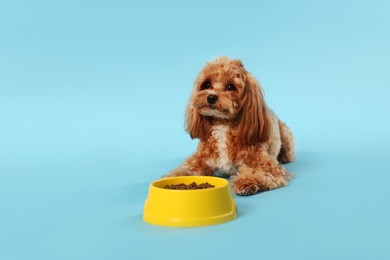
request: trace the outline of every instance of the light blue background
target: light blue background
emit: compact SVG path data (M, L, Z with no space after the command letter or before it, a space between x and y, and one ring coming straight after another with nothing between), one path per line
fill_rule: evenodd
M388 166L390 155L389 119L390 3L386 1L71 1L16 1L0 1L0 259L197 259L201 256L208 259L390 259L390 173ZM197 140L192 141L183 129L184 112L194 79L205 62L221 55L241 58L246 66L262 83L268 103L291 128L296 138L297 161L286 166L295 176L289 187L249 197L236 197L239 213L239 219L226 224L197 228L168 228L149 225L142 221L143 202L146 197L149 183L178 165L196 149Z

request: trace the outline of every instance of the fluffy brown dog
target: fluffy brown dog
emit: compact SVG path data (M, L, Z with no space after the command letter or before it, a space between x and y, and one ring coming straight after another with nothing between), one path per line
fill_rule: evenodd
M241 195L250 195L262 191L270 190L287 185L291 175L278 163L287 163L294 159L293 137L287 126L281 121L276 116L266 105L258 82L244 67L240 60L233 60L226 57L221 57L205 65L195 82L193 93L190 98L186 114L186 129L192 138L199 138L200 140L197 151L190 157L186 159L180 167L171 172L166 176L199 175L213 175L217 171L224 175L232 176L232 188L235 193Z

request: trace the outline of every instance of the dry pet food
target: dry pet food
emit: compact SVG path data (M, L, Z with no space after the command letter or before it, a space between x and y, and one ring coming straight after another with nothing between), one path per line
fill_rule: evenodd
M181 190L192 190L201 189L214 188L215 186L207 182L199 184L195 183L197 182L193 182L187 185L185 183L175 184L166 185L164 188L166 189Z

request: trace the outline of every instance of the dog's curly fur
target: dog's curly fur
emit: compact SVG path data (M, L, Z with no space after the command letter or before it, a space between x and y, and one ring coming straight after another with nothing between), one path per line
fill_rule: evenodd
M192 138L199 138L200 140L197 151L193 155L186 159L180 167L170 172L167 176L198 175L213 175L217 171L224 175L233 176L231 181L233 190L238 195L250 195L262 191L270 190L287 185L292 175L278 163L288 163L294 159L294 146L292 134L286 124L279 120L271 110L266 106L260 86L256 79L245 69L241 61L225 57L221 57L206 64L195 81L193 92L190 98L186 114L186 129Z

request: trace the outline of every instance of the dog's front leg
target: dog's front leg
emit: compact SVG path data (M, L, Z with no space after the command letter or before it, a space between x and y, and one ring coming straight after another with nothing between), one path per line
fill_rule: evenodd
M214 173L214 169L209 166L206 161L206 157L201 154L197 152L185 160L183 164L179 167L166 175L163 177L185 176L191 176L195 175L200 176L212 176Z
M233 191L239 195L251 195L260 192L274 189L285 186L287 185L292 176L285 168L279 165L275 160L264 159L255 165L251 166L243 165L238 169L238 174L232 180Z

